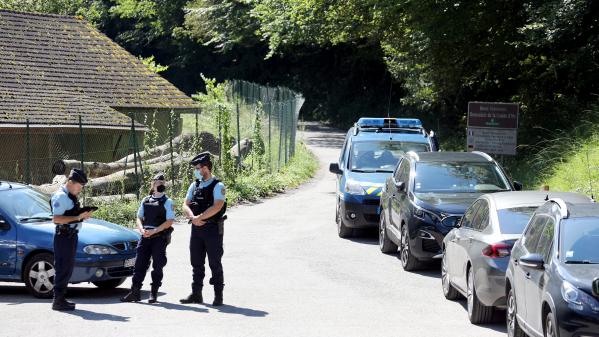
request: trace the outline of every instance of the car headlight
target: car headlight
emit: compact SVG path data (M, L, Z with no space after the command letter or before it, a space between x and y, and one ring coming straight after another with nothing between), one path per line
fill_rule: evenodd
M424 209L417 206L414 207L413 215L417 218L424 221L428 221L432 223L434 223L437 221L441 221L440 217L436 214L430 211Z
M563 281L561 289L561 293L564 300L568 303L570 308L575 310L582 311L587 307L596 312L599 312L599 303L596 299L589 295L585 292L577 288L573 285L567 281Z
M114 249L108 246L100 245L88 245L83 248L83 251L88 254L93 255L108 255L117 254L118 252Z
M354 195L364 195L365 191L363 187L357 182L352 180L347 180L345 186L345 192Z

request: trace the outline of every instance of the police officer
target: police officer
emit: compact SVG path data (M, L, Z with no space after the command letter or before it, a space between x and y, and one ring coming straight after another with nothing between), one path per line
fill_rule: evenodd
M224 286L223 269L221 262L223 254L223 235L224 215L226 211L225 189L224 184L212 175L212 164L210 152L204 152L192 159L191 165L195 167L194 173L196 180L189 187L183 207L184 212L192 224L190 247L191 262L193 269L192 293L186 298L180 300L182 304L195 303L203 303L202 293L203 281L205 274L205 259L207 254L212 276L209 282L214 286L215 295L213 305L218 306L223 305L223 290Z
M75 309L75 304L68 301L65 298L68 283L72 275L78 241L78 232L81 227L82 221L90 218L92 212L81 212L80 204L77 198L88 180L84 172L79 169L72 169L67 180L66 184L53 194L50 201L53 217L53 221L56 225L54 240L54 265L55 269L54 288L54 297L51 309L61 311Z
M139 232L143 235L137 248L137 253L131 290L127 295L121 298L121 302L137 302L141 300L140 292L142 284L150 265L150 260L153 261L152 265L153 269L151 273L152 278L151 291L150 297L148 302L153 303L157 302L158 291L162 283L163 275L163 269L167 262L166 252L166 248L170 241L170 236L173 230L172 225L175 218L174 206L172 200L165 195L165 178L162 172L153 177L150 195L143 199L137 213L137 225Z

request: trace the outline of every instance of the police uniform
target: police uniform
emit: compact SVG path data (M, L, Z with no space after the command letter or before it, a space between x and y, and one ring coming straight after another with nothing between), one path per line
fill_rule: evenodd
M137 248L136 262L134 268L134 274L132 278L132 285L131 292L120 300L124 302L140 301L140 291L144 279L152 261L152 270L151 275L152 279L151 290L150 303L156 302L158 290L162 284L163 274L163 269L167 263L166 248L170 241L171 234L173 230L171 226L169 228L157 233L150 237L142 237ZM152 230L157 228L168 220L175 220L175 215L173 201L164 194L158 198L152 194L143 199L137 213L137 217L141 219L144 230ZM164 174L158 174L152 179L164 181Z
M201 293L205 274L205 260L207 255L212 276L209 282L215 289L215 298L214 305L221 305L224 285L223 267L221 261L223 254L224 215L226 211L225 185L216 178L212 177L207 180L199 178L188 187L186 198L194 215L200 215L214 205L215 200L221 200L225 202L221 210L210 218L205 220L205 224L201 226L196 226L192 224L190 242L190 258L193 271L192 294L186 299L182 299L181 303L202 303ZM191 160L192 165L202 164L209 160L209 153L203 153Z
M72 310L76 307L74 304L65 300L65 297L68 284L73 272L78 241L78 232L81 227L81 222L75 221L68 224L56 224L53 246L54 246L54 265L56 273L54 279L54 293L53 310ZM76 196L69 193L65 185L53 194L50 201L51 210L53 215L66 216L77 216L81 214L81 206ZM69 180L79 183L83 185L87 182L87 178L84 172L78 169L73 169L69 176Z

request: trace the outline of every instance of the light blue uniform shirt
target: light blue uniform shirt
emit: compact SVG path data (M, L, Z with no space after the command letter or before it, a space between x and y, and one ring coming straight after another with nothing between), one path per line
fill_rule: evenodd
M167 199L163 205L166 211L166 219L169 220L173 220L175 219L175 215L173 203L172 199L168 198ZM137 217L143 219L144 215L143 199L137 212ZM148 228L152 227L153 226L148 226Z
M73 201L68 197L68 191L64 185L51 196L52 211L52 215L63 215L68 210L73 209L74 205ZM69 225L74 228L80 229L82 225L81 222L74 224Z
M214 200L225 200L225 188L224 183L220 182L214 187L213 194ZM196 187L196 183L197 182L193 181L188 189L186 196L186 200L191 202L193 198L193 195ZM203 180L200 181L200 187L203 188L209 185L214 181L215 177L213 177L205 181Z

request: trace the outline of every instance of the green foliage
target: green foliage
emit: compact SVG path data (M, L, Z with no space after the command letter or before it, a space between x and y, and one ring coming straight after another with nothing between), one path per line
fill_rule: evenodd
M151 72L156 73L160 73L165 71L169 68L168 66L164 66L157 63L154 56L151 56L144 58L140 56L139 58L140 60Z

